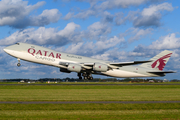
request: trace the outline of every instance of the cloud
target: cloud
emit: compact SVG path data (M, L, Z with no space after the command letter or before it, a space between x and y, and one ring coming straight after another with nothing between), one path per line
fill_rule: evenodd
M9 61L8 57L6 57L10 55L5 54L3 49L6 48L4 46L0 46L0 65L4 65L7 61Z
M163 51L163 50L168 49L172 51L174 51L172 57L173 58L177 59L179 57L180 49L180 38L176 37L176 34L175 33L171 33L171 34L158 38L160 39L153 42L149 45L147 46L139 44L139 45L135 47L132 51L128 53L128 56L136 56L140 57L151 58ZM173 61L175 61L174 59Z
M133 23L134 26L137 27L146 27L153 26L157 27L161 25L160 21L161 17L161 15L153 15L151 16L146 16L148 17L142 16L138 17Z
M151 35L154 30L153 28L145 28L147 29L135 28L134 27L127 29L124 33L120 33L119 36L124 37L126 38L129 43L133 42L137 40L139 40L150 35Z
M120 25L124 23L125 23L126 19L125 17L124 19L124 14L121 12L119 12L115 14L115 21L116 25Z
M105 41L106 40L97 41L95 45L97 50L103 50L109 48L111 48L119 44L120 43L124 42L126 40L123 38L119 38L116 36L115 36L111 38Z
M104 24L100 22L96 22L94 23L88 27L88 31L87 36L92 39L97 37L100 36L105 35L111 32L111 26L108 24Z
M128 15L125 17L124 18L124 13L122 12L116 13L115 16L115 21L116 25L118 25L125 24L128 20L130 22L135 20L136 19L138 14L140 13L138 9L137 11L129 11Z
M0 26L6 26L6 25L10 26L14 28L24 28L28 26L43 26L48 24L52 22L57 22L59 19L61 15L61 14L57 9L45 10L40 15L36 16L29 16L32 11L39 8L41 6L45 4L45 2L44 1L36 3L35 5L28 5L28 1L24 1L20 0L17 1L13 0L3 0L1 1L0 2Z
M66 20L68 20L72 18L74 14L75 13L70 12L67 14L66 15L63 19Z
M107 0L104 2L99 6L97 6L98 8L104 10L118 8L126 8L130 6L135 6L139 5L146 2L144 1L146 0Z
M141 12L140 10L134 11L130 11L126 17L124 17L124 14L120 12L115 14L115 21L116 25L120 25L124 24L128 21L132 22L134 27L157 27L161 25L162 25L161 20L162 17L164 12L169 11L173 11L174 9L170 3L161 3L163 4L155 5L151 5L147 8L144 8ZM151 2L153 2L152 0Z
M13 44L17 42L24 42L38 44L44 45L48 44L50 45L52 44L61 46L69 43L70 42L74 42L81 41L81 37L78 37L82 34L80 32L76 32L77 29L81 27L80 26L72 22L70 23L68 23L66 27L62 30L58 31L57 29L53 28L49 28L41 27L36 30L37 29L31 28L25 29L21 31L17 31L10 36L5 38L5 39L0 40L0 45L9 45Z
M150 45L149 48L152 49L175 49L180 48L180 38L177 38L175 33L171 33L173 34L170 34L166 36L160 38L160 40L157 40Z
M100 54L92 56L92 58L101 60L105 60L108 61L109 59L110 54L109 53L106 53L102 54L100 56Z
M174 7L173 9L172 4L168 3L161 3L163 4L156 5L152 5L147 8L144 8L142 12L137 16L133 22L133 25L136 27L144 27L153 26L157 27L161 25L160 20L162 17L162 11L173 11Z
M76 1L82 2L86 2L90 3L91 7L85 10L82 10L75 15L72 15L72 13L68 13L64 18L66 20L68 20L73 17L75 18L86 19L90 16L102 16L103 13L104 15L103 21L104 19L107 23L107 21L112 22L113 18L113 16L109 14L106 10L117 8L126 8L130 6L135 6L140 5L146 2L146 0L78 0ZM96 3L99 2L99 4ZM107 12L104 12L105 11Z
M83 9L83 12L79 12L78 14L74 15L75 18L86 19L90 16L94 16L97 15L97 11L89 9L84 11Z
M128 59L132 61L139 60L141 61L144 60L148 60L161 52L163 50L160 50L150 49L149 46L145 46L145 45L140 44L137 46L135 46L133 50L126 53L127 60Z
M139 10L135 11L130 11L126 17L124 17L124 14L120 12L121 13L116 13L115 16L115 21L116 25L120 25L126 23L128 21L129 21L133 22L133 26L136 27L153 27L151 26L157 27L161 25L161 21L160 21L162 17L164 11L173 11L174 9L170 3L161 3L163 4L156 5L152 5L147 8L145 8L140 12Z
M95 5L97 2L103 1L105 0L61 0L67 2L73 1L84 2L88 2L91 6L91 7Z
M102 1L100 0L96 1L92 0L77 0L80 2L87 2L91 4L91 7L87 9L83 10L78 10L78 14L74 14L74 12L70 12L62 19L67 20L68 20L72 18L76 18L85 19L89 18L90 16L101 17L101 22L106 23L110 23L115 22L116 25L120 25L124 24L128 21L132 22L134 27L157 27L161 25L161 23L160 21L162 17L164 11L173 11L174 8L173 8L171 4L166 2L158 5L155 4L166 0L106 0ZM123 8L124 9L133 6L138 6L146 3L147 5L152 4L148 8L144 8L141 13L140 10L134 11L130 11L126 17L124 17L124 15L122 12L116 13L113 15L106 10L117 9Z
M114 16L109 13L109 12L106 11L104 12L102 18L103 16L102 20L104 23L113 22Z
M129 54L127 55L132 56L144 56L146 54L144 53L133 52L129 52Z
M164 3L157 5L152 5L148 8L143 9L142 14L144 16L153 16L151 15L156 14L160 12L161 11L166 11L164 10L168 11L172 11L174 8L173 9L172 4L168 3L164 2L166 3Z
M74 44L73 43L81 42L83 39L90 40L94 39L99 40L104 38L107 34L111 32L111 26L107 24L99 23L101 22L96 22L91 25L86 29L88 30L80 31L79 29L80 27L81 26L72 22L70 23L68 23L64 29L60 30L54 29L56 28L51 28L39 27L38 29L32 28L25 29L23 30L17 31L10 35L10 36L0 40L0 45L9 45L13 44L17 42L25 42L35 44L47 45L47 44L51 45L62 46L70 43Z
M91 9L93 7L97 7L102 9L104 10L116 8L126 8L130 6L135 6L142 5L140 4L151 2L149 3L154 3L162 1L165 1L163 0L63 0L67 2L68 1L74 1L83 2L87 2L91 5ZM99 5L95 5L99 2L100 4L101 5L97 4Z
M105 1L100 4L101 5L96 5L95 7L96 9L107 10L117 8L127 8L131 6L138 6L145 3L157 3L161 1L165 1L163 0L105 0Z
M84 42L86 43L82 42L76 43L70 45L68 48L64 49L64 51L67 51L65 52L75 54L87 56L89 57L92 56L99 54L103 54L107 51L111 49L116 47L120 47L122 43L123 44L125 42L124 38L119 38L116 36L112 37L108 39L105 39L105 38L101 40L94 42L90 41ZM58 50L62 50L61 48Z
M112 48L114 49L109 49L109 50L103 53L94 55L93 54L92 58L104 60L113 61L113 62L117 62L124 61L122 62L127 61L131 61L129 60L128 59L128 52L121 50L118 49L120 48Z
M131 37L127 40L130 42L134 42L133 41L141 39L149 34L151 34L153 30L152 28L142 29L136 28L132 28L130 29L131 33Z
M61 13L57 10L59 9L53 9L49 10L45 10L38 16L37 16L30 18L30 24L28 25L35 26L43 26L49 24L50 22L54 22L53 23L58 21L60 19Z

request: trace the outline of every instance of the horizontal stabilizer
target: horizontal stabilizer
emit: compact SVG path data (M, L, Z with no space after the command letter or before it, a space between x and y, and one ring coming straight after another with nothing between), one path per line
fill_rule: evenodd
M163 76L167 73L177 73L174 71L148 71L146 72L158 75Z
M147 73L177 73L174 71L150 71Z

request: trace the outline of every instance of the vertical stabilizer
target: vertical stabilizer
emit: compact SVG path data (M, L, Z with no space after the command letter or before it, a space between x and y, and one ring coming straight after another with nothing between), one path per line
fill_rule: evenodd
M162 71L167 63L172 54L172 51L165 50L163 51L154 57L149 60L153 62L151 62L142 64L143 65L139 65L142 67L153 68L159 70L161 70Z

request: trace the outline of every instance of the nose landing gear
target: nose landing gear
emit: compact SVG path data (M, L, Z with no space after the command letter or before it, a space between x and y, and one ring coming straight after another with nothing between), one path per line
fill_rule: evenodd
M17 66L20 67L21 66L19 57L17 60L18 60Z

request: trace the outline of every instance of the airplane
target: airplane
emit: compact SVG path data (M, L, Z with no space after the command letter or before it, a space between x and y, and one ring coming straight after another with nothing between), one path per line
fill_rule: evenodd
M84 77L84 79L92 80L93 79L92 74L96 74L114 77L124 78L129 77L127 78L136 77L161 77L166 75L166 73L176 73L173 71L163 71L163 69L168 61L172 54L172 51L165 50L160 53L154 57L147 61L143 61L123 62L113 62L95 59L87 57L71 54L56 51L43 47L31 44L23 43L20 42L13 45L7 47L3 49L6 53L18 59L17 67L21 66L20 61L21 60L52 66L54 66L60 68L60 72L68 73L75 72L76 72L79 79L83 79L81 78Z

